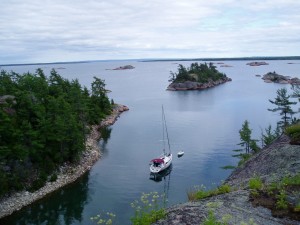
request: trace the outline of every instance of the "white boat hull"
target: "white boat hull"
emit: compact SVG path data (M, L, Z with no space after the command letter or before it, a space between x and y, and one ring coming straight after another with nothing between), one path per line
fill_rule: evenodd
M180 157L184 155L184 152L183 151L179 151L177 154L178 157Z
M156 164L152 162L150 166L150 172L153 173L159 173L168 168L172 163L172 155L171 153L169 154L164 156L160 156L159 159L161 159L165 162L164 163Z

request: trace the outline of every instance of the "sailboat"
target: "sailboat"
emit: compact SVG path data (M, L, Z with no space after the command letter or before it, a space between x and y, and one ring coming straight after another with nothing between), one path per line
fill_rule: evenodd
M172 163L172 156L168 134L166 121L163 105L162 108L162 115L163 139L163 152L159 157L155 158L150 161L150 172L153 173L159 173L163 171L169 167ZM165 146L165 142L166 142L165 138L167 138L168 148L168 152L166 152Z

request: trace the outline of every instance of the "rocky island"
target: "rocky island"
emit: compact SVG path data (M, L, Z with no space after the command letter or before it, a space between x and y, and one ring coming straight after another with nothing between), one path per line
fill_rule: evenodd
M290 84L299 85L300 83L300 79L295 77L296 78L291 78L288 76L286 76L278 74L274 71L275 72L268 72L267 74L263 75L262 79L267 83L273 83L286 84Z
M112 69L115 70L121 70L134 69L135 67L131 65L124 65L126 66L122 66Z
M278 225L286 224L293 225L300 225L300 219L300 145L290 145L290 139L287 135L282 135L270 145L266 147L252 157L242 166L237 168L228 178L223 185L223 192L220 187L217 189L222 194L214 194L210 197L206 197L201 200L176 205L168 209L166 218L155 223L157 225L172 225L179 224L183 225L216 224L224 225L249 224ZM216 222L214 223L203 223L208 220ZM250 185L252 182L258 186Z
M245 65L253 66L257 66L266 65L270 65L268 63L264 62L260 62L254 61L256 62L250 62Z
M167 87L167 90L174 91L197 90L205 89L213 87L222 84L226 82L231 81L231 78L229 78L223 73L219 72L213 64L214 63L208 63L210 64L204 63L205 64L192 63L190 67L186 68L180 64L178 67L178 72L176 73L171 72L171 77L169 81L173 82Z

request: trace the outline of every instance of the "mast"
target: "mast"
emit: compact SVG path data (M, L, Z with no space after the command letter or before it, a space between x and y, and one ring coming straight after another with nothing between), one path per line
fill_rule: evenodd
M163 132L163 140L165 140L164 137L164 132L166 132L166 133L168 144L169 153L171 153L171 151L169 139L167 127L166 120L164 112L163 104L162 106L162 113L163 129L164 129ZM164 149L164 155L165 153L165 141L164 143L164 147L163 151Z

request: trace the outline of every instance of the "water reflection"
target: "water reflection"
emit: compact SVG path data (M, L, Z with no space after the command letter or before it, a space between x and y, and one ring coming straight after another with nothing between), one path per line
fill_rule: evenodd
M173 165L171 164L168 168L159 173L155 174L154 173L150 173L150 179L156 182L159 182L163 181L164 183L163 188L163 192L166 200L167 198L168 200L169 194L170 185L171 175Z
M32 224L57 225L62 224L69 225L82 221L82 215L84 207L88 202L87 196L88 190L88 185L89 174L87 173L77 182L63 189L58 190L54 195L51 194L43 199L43 200L31 205L16 213L11 216L9 216L0 220L0 224L8 224L25 225Z
M105 148L107 143L110 138L112 129L111 127L103 127L99 130L101 134L101 136L100 147L103 152L106 148Z
M170 176L172 169L172 165L173 167L172 163L168 168L159 173L150 173L150 178L148 178L156 182L161 182L162 180L166 180L166 179L168 176L170 180Z

